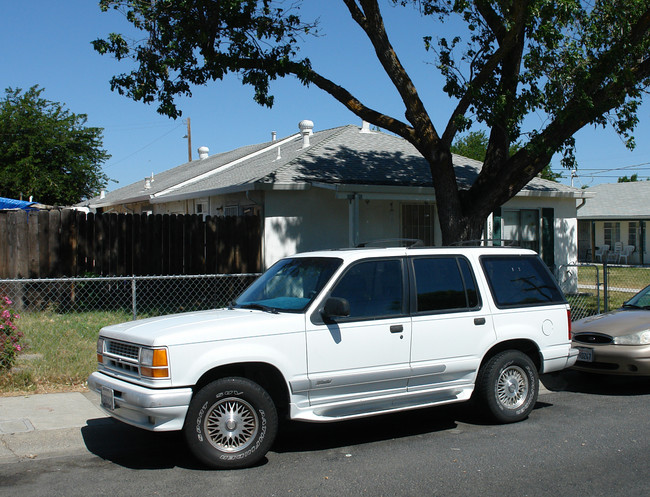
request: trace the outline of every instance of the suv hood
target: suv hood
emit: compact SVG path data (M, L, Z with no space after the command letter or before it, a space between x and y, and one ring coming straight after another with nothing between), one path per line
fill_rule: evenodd
M167 346L252 337L305 331L305 314L284 313L276 314L256 310L240 309L221 309L162 316L128 322L103 327L99 336L149 346Z
M604 314L593 316L576 321L572 325L572 330L574 334L589 332L593 332L600 333L611 336L622 336L650 329L650 311L645 310L619 309Z

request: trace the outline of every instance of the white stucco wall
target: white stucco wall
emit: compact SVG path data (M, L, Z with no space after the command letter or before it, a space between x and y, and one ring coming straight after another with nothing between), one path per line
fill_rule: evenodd
M300 252L349 247L349 201L345 199L337 199L333 191L315 188L305 191L273 191L265 193L264 219L264 263L267 268L280 258ZM372 200L368 201L361 199L359 203L359 241L365 241L399 237L399 205L395 202Z

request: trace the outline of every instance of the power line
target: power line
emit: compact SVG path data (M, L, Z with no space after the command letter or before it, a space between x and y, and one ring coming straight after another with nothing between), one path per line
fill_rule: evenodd
M182 126L185 126L182 122L176 126L172 129L156 138L147 144L128 155L116 161L113 161L105 166L107 168L112 167L132 157L160 140L166 136L177 130Z

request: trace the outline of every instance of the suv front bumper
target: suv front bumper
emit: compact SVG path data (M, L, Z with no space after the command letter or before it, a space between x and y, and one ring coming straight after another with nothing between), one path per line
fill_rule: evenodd
M101 407L108 415L128 424L151 431L173 431L182 429L186 415L193 392L191 388L163 389L153 389L137 385L117 379L100 372L93 372L88 379L88 388L101 395L102 399Z

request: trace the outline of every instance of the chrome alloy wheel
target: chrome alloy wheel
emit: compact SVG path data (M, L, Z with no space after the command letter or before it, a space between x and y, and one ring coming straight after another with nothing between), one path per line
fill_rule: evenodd
M204 431L211 445L224 452L237 452L243 450L252 443L259 428L258 418L256 412L248 402L236 397L229 397L221 400L213 405L205 417L204 426Z
M529 382L524 370L520 367L515 365L511 365L500 372L496 387L496 393L498 401L505 407L509 409L516 409L523 405L527 398L529 390Z

